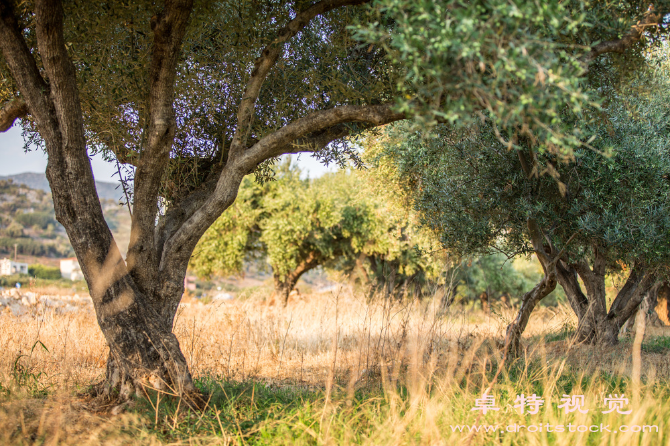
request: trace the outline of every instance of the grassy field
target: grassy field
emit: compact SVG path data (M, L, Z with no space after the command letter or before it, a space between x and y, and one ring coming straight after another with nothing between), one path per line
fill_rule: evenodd
M527 333L525 357L504 369L498 347L514 311L496 306L489 315L455 306L446 314L438 314L433 300L398 303L366 302L364 297L345 288L329 293L304 295L284 309L267 304L262 295L204 305L194 299L183 302L174 328L198 385L210 395L207 410L195 413L179 400L166 395L154 395L118 415L88 410L87 399L76 395L103 377L107 350L91 307L65 315L47 311L18 318L5 311L0 316L0 444L400 444L647 445L670 444L667 421L670 410L670 331L664 328L647 328L644 338L624 339L619 346L603 350L569 344L569 335L576 322L567 307L543 308L534 315ZM537 414L519 413L517 395L536 395L545 401ZM601 413L610 409L604 400L611 394L629 399L622 411L631 410L631 414ZM561 398L583 395L585 413L576 410L566 414ZM499 410L472 410L486 390Z

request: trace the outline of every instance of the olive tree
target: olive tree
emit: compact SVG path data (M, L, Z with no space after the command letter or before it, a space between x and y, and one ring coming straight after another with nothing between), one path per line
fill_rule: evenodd
M498 120L501 130L526 127L550 149L576 141L570 132L546 132L554 122L553 110L589 101L575 80L596 57L631 48L662 19L662 9L651 10L640 2L603 2L595 7L586 2L507 0L412 2L393 0L200 1L182 0L115 2L26 1L2 0L0 4L0 130L5 131L19 117L30 140L47 151L47 172L58 222L64 225L87 282L101 329L110 348L106 379L97 389L103 398L117 391L121 402L147 386L181 395L197 393L172 325L183 291L183 281L191 254L205 231L235 201L242 179L251 172L265 174L272 159L284 153L315 152L325 161L344 157L350 151L342 139L369 128L420 115L454 122L482 109L499 118L514 117L507 122ZM88 156L99 151L119 166L132 216L131 240L124 260L104 219ZM541 98L536 108L529 98Z
M365 179L360 172L337 172L314 180L300 179L300 170L283 165L275 180L261 185L247 177L240 188L237 201L223 213L202 237L191 259L191 265L200 276L233 274L241 272L246 259L266 259L272 269L275 289L274 296L285 306L292 291L303 274L319 266L350 273L357 271L380 282L383 267L397 274L393 284L404 284L420 276L433 275L437 272L436 264L428 253L434 246L430 235L418 230L405 215L394 215L381 197L375 195L366 185Z
M579 342L616 344L620 328L636 310L645 295L670 263L670 133L666 120L670 109L670 84L664 73L667 57L654 76L628 83L612 93L606 105L581 116L582 121L574 122L590 138L588 147L575 149L573 163L559 163L555 154L534 153L526 149L510 149L500 142L490 121L464 130L442 127L430 137L400 131L385 152L397 169L398 179L404 184L425 224L439 231L444 246L463 255L503 252L509 257L534 253L543 267L544 277L533 289L524 295L518 317L508 329L508 341L512 351L518 350L520 337L534 307L560 284L579 320L576 337ZM605 280L608 273L622 274L627 278L608 309L605 292Z

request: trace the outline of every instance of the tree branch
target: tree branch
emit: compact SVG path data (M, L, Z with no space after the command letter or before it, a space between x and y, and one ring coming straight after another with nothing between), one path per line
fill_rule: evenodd
M607 53L617 53L621 54L631 47L641 39L645 30L650 27L656 27L661 23L664 13L654 11L654 6L650 5L649 9L645 14L643 19L639 21L621 38L602 42L592 47L590 52L583 56L581 59L584 63L588 64L601 55Z
M5 132L11 128L15 120L24 117L29 113L27 105L24 100L17 98L8 103L0 109L0 133Z
M556 267L558 280L564 290L570 304L580 320L584 315L588 307L588 301L581 288L576 270L570 265L562 261L558 261Z
M613 302L608 313L608 318L616 317L626 306L637 289L639 285L646 275L646 269L636 264L631 271L624 285L618 293Z
M285 146L278 148L277 151L283 154L310 152L317 152L327 146L332 142L350 135L352 130L344 124L339 124L319 132L314 132L313 134L299 138Z
M314 112L289 124L273 133L263 138L246 151L240 160L241 166L249 170L253 169L259 163L268 158L286 153L295 153L314 150L299 148L300 143L299 138L316 133L312 142L322 143L332 137L330 141L334 140L336 135L346 136L340 125L345 123L360 122L377 126L386 124L407 118L405 114L394 111L391 104L383 104L367 106L343 106Z
M166 271L171 267L168 263L187 262L199 239L206 230L236 198L238 188L244 176L252 171L260 162L283 153L295 153L305 151L312 151L322 147L338 137L346 136L342 124L349 122L362 122L374 125L381 125L405 118L404 114L393 111L390 104L369 106L344 106L316 112L295 121L265 137L244 152L243 156L228 161L221 173L214 191L204 204L188 218L174 234L165 242L159 267L161 276L170 276ZM301 138L314 146L300 146Z
M0 1L0 49L25 103L35 119L44 139L49 140L58 137L57 124L54 118L54 107L49 96L49 87L42 77L32 55L21 34L20 28L11 6L10 2Z
M614 303L607 317L609 319L615 319L618 327L622 327L625 322L636 312L645 295L654 284L656 280L655 274L648 272L646 274L642 274L643 277L637 280L635 286L628 294L628 299L624 302L623 300L615 307Z
M282 29L280 30L276 39L262 50L261 55L255 62L255 66L247 83L237 115L237 126L231 144L229 158L240 156L246 147L248 136L251 128L256 102L262 86L268 74L282 53L284 43L301 31L315 17L337 8L367 3L371 0L322 0L301 12Z
M166 0L163 11L151 18L151 27L154 34L151 64L149 74L149 124L147 130L147 143L138 160L134 186L131 238L128 249L127 259L129 271L139 286L155 286L158 267L158 254L155 244L155 221L158 210L158 195L164 173L167 167L175 133L174 88L179 52L193 5L193 0ZM151 289L140 289L150 297L154 294Z
M534 251L540 262L546 275L549 267L552 263L552 259L547 254L544 248L543 237L544 239L544 234L534 218L528 218L527 223L529 234Z

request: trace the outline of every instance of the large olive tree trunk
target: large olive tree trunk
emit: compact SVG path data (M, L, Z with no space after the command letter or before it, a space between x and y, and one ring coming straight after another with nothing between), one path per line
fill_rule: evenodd
M110 348L110 356L105 391L119 389L121 397L126 398L148 386L184 394L195 390L186 362L171 328L171 319L162 306L157 305L156 295L147 293L156 291L149 276L135 280L132 268L127 267L104 219L87 152L82 113L74 66L68 54L63 36L63 9L58 1L36 1L35 6L36 36L46 79L42 75L24 41L17 20L8 4L0 4L0 44L3 54L44 142L48 156L47 176L52 192L56 217L66 230L87 282L100 327ZM171 105L159 104L158 90L170 89L174 79L174 62L190 11L189 1L160 17L156 23L156 47L171 54L167 57L160 57L163 67L154 59L152 93L157 97L152 103L157 115L148 132L161 141L153 141L154 145L169 145ZM168 42L160 28L171 27L172 41ZM146 194L139 190L136 195L140 200ZM139 181L137 186L141 188L147 182ZM136 216L147 215L140 209Z

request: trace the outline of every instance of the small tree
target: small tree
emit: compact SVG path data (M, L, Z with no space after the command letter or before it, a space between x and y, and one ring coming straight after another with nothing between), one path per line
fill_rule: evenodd
M504 255L498 253L489 255L482 255L462 262L456 271L454 282L458 294L468 301L479 299L483 312L489 312L491 300L504 298L508 301L524 294L526 290L534 285L538 279L539 274L526 275L516 270Z
M400 228L401 219L387 214L382 199L365 193L365 186L360 174L341 172L313 180L300 180L300 170L283 165L277 180L260 185L250 178L246 179L240 191L241 198L215 222L205 234L194 252L191 264L199 275L232 274L241 271L245 260L251 258L266 258L273 271L275 290L274 295L284 306L301 275L320 265L351 272L356 266L366 268L359 263L361 259L371 262L373 275L382 261L393 262L401 275L416 276L422 271L420 246L407 242L407 232L413 230L406 220Z

